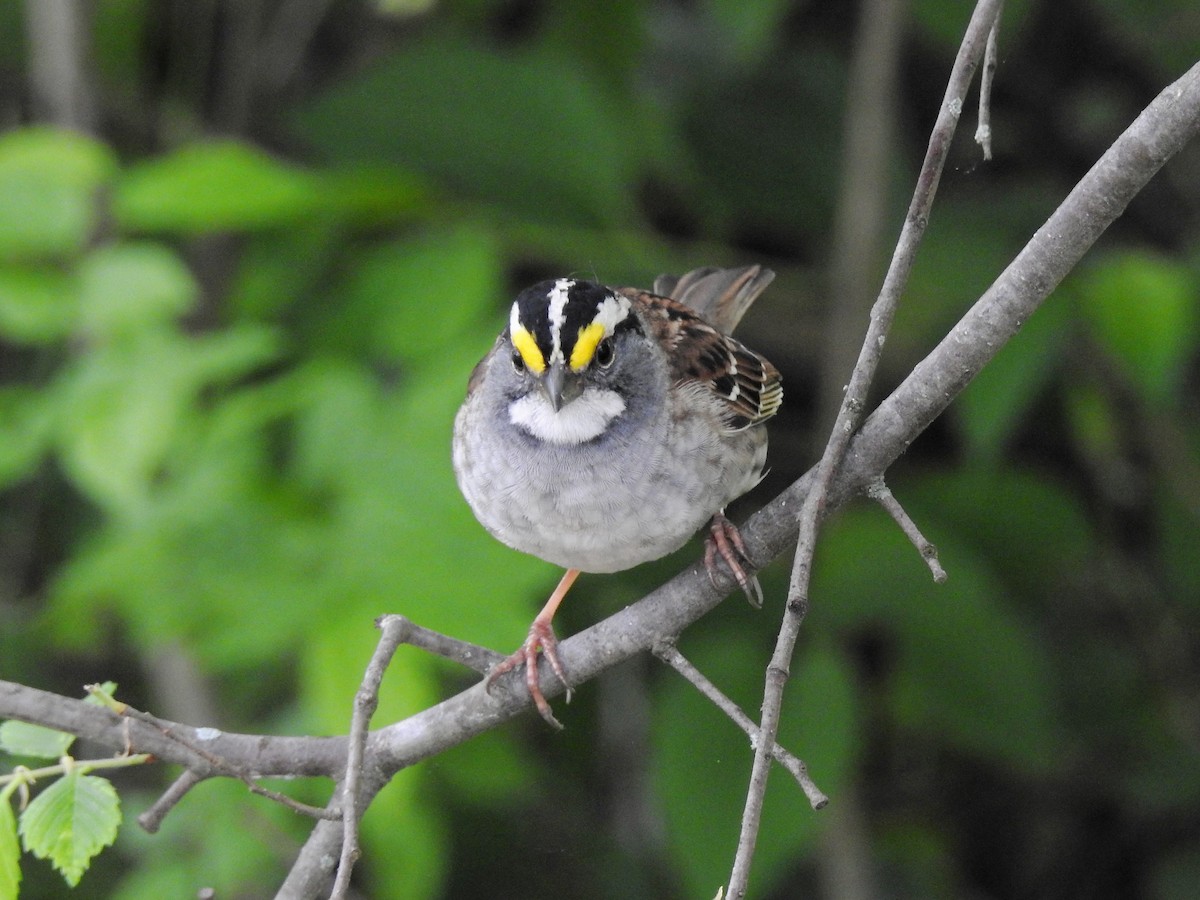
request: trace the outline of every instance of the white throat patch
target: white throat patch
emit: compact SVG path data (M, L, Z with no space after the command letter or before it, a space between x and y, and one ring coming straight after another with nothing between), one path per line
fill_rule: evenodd
M614 391L589 387L577 398L556 412L547 398L539 391L533 391L509 404L510 421L533 436L548 443L559 445L575 445L594 439L604 432L612 421L625 410L625 403L622 397Z

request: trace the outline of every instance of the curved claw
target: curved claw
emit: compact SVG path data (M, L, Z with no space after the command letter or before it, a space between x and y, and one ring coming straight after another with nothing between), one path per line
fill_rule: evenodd
M539 685L538 654L539 648L556 676L566 689L566 701L570 702L572 690L557 651L558 642L549 621L544 621L539 617L532 623L527 637L518 650L494 667L485 679L485 689L489 692L499 677L523 664L526 666L525 679L530 696L543 719L554 728L561 730L563 726L556 718Z
M720 556L743 592L751 606L758 610L763 604L763 596L761 587L756 576L746 572L743 564L750 562L743 540L738 529L720 510L714 515L710 524L710 533L705 542L704 564L710 580L715 586L716 556Z

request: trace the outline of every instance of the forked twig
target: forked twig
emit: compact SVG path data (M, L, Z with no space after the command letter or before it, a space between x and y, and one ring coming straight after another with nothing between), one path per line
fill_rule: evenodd
M204 777L191 769L185 769L173 783L158 798L149 808L137 817L137 822L146 832L153 834L157 832L166 816L183 798L193 787L203 781Z
M654 655L667 664L691 683L704 696L723 712L749 737L752 747L758 742L759 728L743 711L680 652L674 643L666 642L655 646L652 651ZM823 809L830 800L817 786L809 774L806 763L777 743L772 748L772 757L792 774L805 794L814 810Z
M346 770L341 783L341 817L343 825L343 837L338 869L330 900L340 900L348 895L353 867L360 854L359 838L360 806L360 785L371 718L378 706L379 691L383 676L398 646L407 641L413 626L405 617L397 615L385 615L376 620L381 636L366 670L360 687L355 697L349 739Z
M1003 0L1001 1L997 8L995 20L988 35L983 66L981 73L978 118L975 140L980 145L984 161L992 160L991 100L992 83L997 65L998 35L1002 14Z
M500 662L506 658L503 654L470 642L451 637L428 628L418 625L399 615L384 617L404 621L405 634L402 642L460 664L482 675L486 675Z
M756 749L728 895L731 899L745 896L760 823L773 747L777 736L784 690L796 642L809 605L808 592L816 536L824 511L828 489L859 422L895 311L915 258L915 252L925 230L936 190L972 77L982 57L987 36L999 15L1000 0L979 0L957 55L909 209L878 300L872 310L870 325L828 443L818 465L815 481L800 511L799 536L784 616L773 655L767 669L759 742Z

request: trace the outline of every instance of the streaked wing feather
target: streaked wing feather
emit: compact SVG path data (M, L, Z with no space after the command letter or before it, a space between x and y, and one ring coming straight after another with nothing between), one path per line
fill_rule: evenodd
M637 289L625 288L620 291L635 301L643 311L648 325L667 349L673 377L679 385L700 384L723 402L725 425L731 431L739 431L766 420L776 413L783 399L780 374L771 363L733 338L720 332L681 302Z
M703 319L725 334L731 334L747 310L774 278L775 272L757 265L731 269L705 267L692 270L680 277L661 275L654 282L654 293L680 302L691 308Z

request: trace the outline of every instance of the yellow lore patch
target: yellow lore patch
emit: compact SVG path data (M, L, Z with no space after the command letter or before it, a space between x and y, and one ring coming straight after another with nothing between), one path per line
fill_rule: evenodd
M599 322L594 321L579 330L579 335L571 354L570 366L573 371L580 372L591 362L598 345L605 336L605 326Z
M527 368L535 374L540 375L546 368L546 363L544 357L533 336L528 330L519 326L512 329L511 334L513 344L520 354Z

